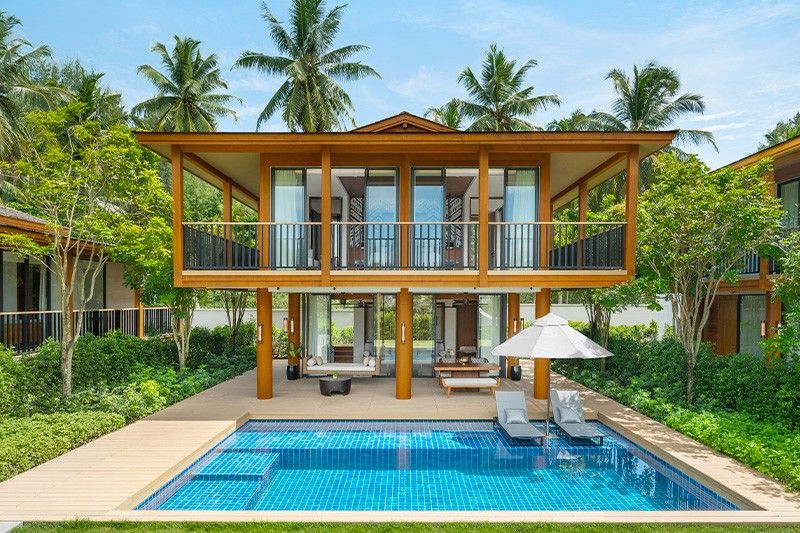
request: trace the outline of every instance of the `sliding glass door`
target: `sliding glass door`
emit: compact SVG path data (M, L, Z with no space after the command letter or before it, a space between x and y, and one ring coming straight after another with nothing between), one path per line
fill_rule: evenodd
M493 363L498 363L498 358L490 353L492 349L502 343L505 338L505 303L502 295L480 295L478 305L478 355Z
M397 268L399 259L399 245L398 240L399 234L396 227L396 222L398 217L397 196L397 171L393 169L366 169L365 205L364 210L365 221L369 223L366 228L365 243L365 267L378 269L387 268Z
M443 264L444 240L443 229L441 222L445 220L445 181L443 169L415 169L413 173L413 224L412 265L416 268L430 269L435 268L441 268Z
M306 327L306 339L305 343L306 355L309 357L322 357L323 361L327 362L331 361L331 299L330 295L324 294L309 294L307 298Z
M501 236L501 258L503 267L510 269L525 269L538 268L540 264L540 228L535 222L539 221L538 204L538 168L506 168L505 173L504 202L503 213L505 222Z
M435 295L414 294L413 299L413 321L412 328L413 350L413 376L429 377L433 375L433 365L435 353L436 336L436 320Z
M275 224L271 225L269 250L271 267L278 269L286 269L307 268L308 251L307 226L300 224L306 220L305 203L306 189L306 169L274 169L272 173L272 220Z

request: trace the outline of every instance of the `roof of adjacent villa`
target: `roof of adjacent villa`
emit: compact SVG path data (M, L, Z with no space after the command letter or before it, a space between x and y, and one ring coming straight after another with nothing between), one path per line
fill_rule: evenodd
M770 157L774 159L779 158L796 157L800 160L800 135L769 147L767 147L726 165L722 168L729 167L736 169L743 168L754 164L766 157Z
M550 154L551 190L555 208L569 201L577 195L574 184L583 180L593 187L626 169L625 152L638 145L640 158L648 156L671 143L677 131L575 131L561 132L539 131L487 132L460 131L407 112L401 113L348 131L303 133L283 132L219 132L189 133L140 131L135 133L139 142L166 158L170 158L173 146L180 146L185 154L185 169L219 188L227 180L240 186L237 199L252 205L259 194L260 154L296 157L299 166L319 166L318 154L324 147L330 150L336 166L379 166L380 156L391 154L414 154L435 166L474 166L477 162L476 155L481 148L488 149L490 154Z

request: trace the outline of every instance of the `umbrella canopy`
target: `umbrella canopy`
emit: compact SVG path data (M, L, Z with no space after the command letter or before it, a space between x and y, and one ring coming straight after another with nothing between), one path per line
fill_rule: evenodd
M573 328L569 326L568 321L552 313L550 313L532 322L532 324L492 350L492 355L499 356L529 358L564 359L588 359L610 357L612 353Z

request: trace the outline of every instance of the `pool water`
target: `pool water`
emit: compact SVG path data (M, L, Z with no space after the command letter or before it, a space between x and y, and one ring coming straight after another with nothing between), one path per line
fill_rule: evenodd
M602 510L735 510L736 506L599 423L597 427L606 435L603 446L571 443L553 427L549 446L512 446L490 421L275 421L255 420L249 421L139 505L138 509L179 510Z

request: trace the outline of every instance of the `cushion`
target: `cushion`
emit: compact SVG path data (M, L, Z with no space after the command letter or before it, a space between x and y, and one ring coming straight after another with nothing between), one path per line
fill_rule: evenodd
M376 362L375 358L369 358L366 366L373 368L376 366Z
M560 420L561 423L578 423L582 422L580 414L574 410L570 408L563 406L559 408Z
M320 366L323 365L323 360L321 356L317 356L315 357L316 365Z
M366 358L370 357L370 352L368 351L364 351L363 356Z
M309 357L307 361L307 366L310 367L314 366L316 365L316 361L313 357Z
M364 356L363 359L362 363L364 366L368 366L370 358L368 356Z
M525 415L525 411L522 409L517 409L513 408L511 409L507 409L504 411L505 417L505 423L510 424L525 424L529 423Z

